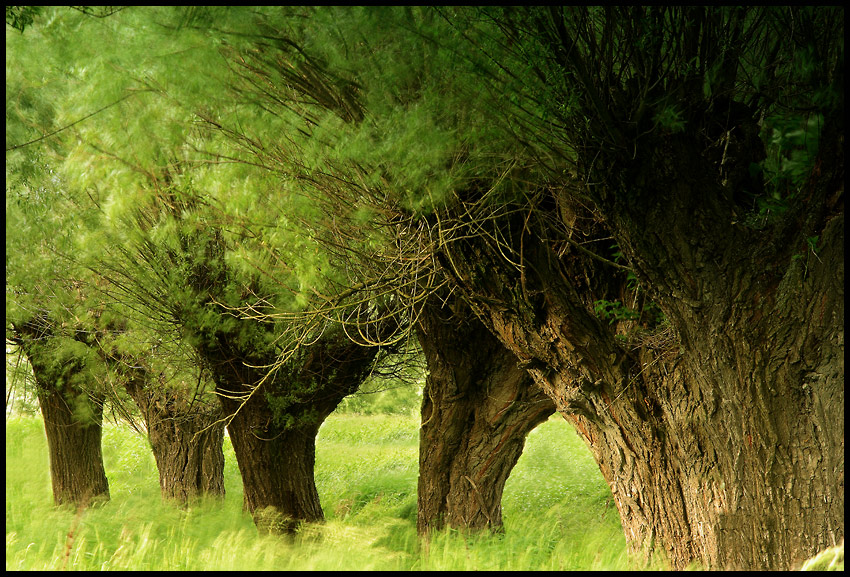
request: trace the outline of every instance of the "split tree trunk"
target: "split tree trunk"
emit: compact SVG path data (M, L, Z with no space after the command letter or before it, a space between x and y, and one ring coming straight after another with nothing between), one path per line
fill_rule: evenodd
M526 435L555 411L555 405L536 385L526 371L517 367L518 361L475 316L469 308L456 299L451 307L426 306L420 318L418 336L426 359L428 371L423 398L420 438L417 529L421 535L449 526L456 529L501 531L503 527L501 501L505 483L522 452Z

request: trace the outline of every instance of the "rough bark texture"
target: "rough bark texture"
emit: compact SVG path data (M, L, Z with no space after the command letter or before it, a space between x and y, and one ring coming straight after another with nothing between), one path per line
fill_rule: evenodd
M315 439L320 423L287 428L273 425L274 413L260 398L250 401L236 413L238 406L232 401L222 401L226 413L235 414L228 426L228 430L238 462L244 486L244 508L252 514L260 532L285 533L294 531L301 522L321 522L324 517L314 479L315 455Z
M600 331L569 289L562 262L546 252L558 237L557 226L531 226L544 240L513 244L522 271L498 280L478 296L496 297L498 304L479 298L506 343L540 364L533 372L563 410L570 411L595 453L617 501L631 546L666 551L675 568L696 560L712 568L754 570L793 568L818 551L844 539L844 293L843 23L833 11L797 12L787 21L770 12L684 10L666 13L652 25L641 10L604 13L599 20L588 12L552 9L530 15L547 58L530 58L543 78L566 78L553 102L573 101L577 108L564 116L566 148L551 139L541 145L576 160L576 194L554 192L555 205L564 196L593 205L640 284L670 321L676 345L654 360L647 347L625 348ZM807 144L818 146L818 157L796 156L807 179L769 172L769 163L760 132L770 127L775 114L784 122L818 122L820 129L806 132ZM783 80L768 94L750 84L752 57L769 44L771 57L757 62L772 71L782 69ZM521 275L531 294L543 293L528 313L528 299L520 303L499 283ZM600 57L616 45L626 75L613 74ZM673 38L682 50L677 65L665 70L657 65L673 54L664 40ZM816 46L822 57L798 76L800 55ZM652 116L674 101L678 122L666 123ZM634 22L649 24L651 42L635 42ZM468 274L463 279L472 295L481 284ZM712 62L712 72L693 70L695 62ZM798 36L801 19L814 32ZM536 204L539 222L546 218L544 205Z
M182 504L198 497L221 497L225 496L224 477L224 456L222 448L224 436L224 424L219 406L207 407L199 402L193 403L177 391L147 386L151 377L142 367L134 367L135 370L125 370L125 388L141 411L158 468L162 498Z
M642 283L670 320L673 339L664 346L624 343L590 312L564 262L540 236L524 234L512 244L522 255L522 268L508 266L485 244L469 240L448 246L447 267L505 345L526 362L532 375L587 441L614 495L631 549L663 552L678 569L696 561L711 567L730 569L788 569L842 539L844 534L843 321L843 164L835 161L829 174L816 172L808 186L813 208L767 231L757 231L730 220L710 168L688 140L669 139L641 157L620 177L632 200L624 202L625 191L597 200ZM806 237L819 236L817 255L807 246Z
M297 361L277 371L263 382L265 372L259 367L268 366L274 359L261 359L240 349L227 335L218 334L216 346L202 346L199 350L211 369L225 418L230 419L227 427L243 480L245 509L251 513L260 532L288 533L295 530L301 522L318 522L324 519L314 478L315 438L322 423L344 398L356 391L371 368L378 352L375 347L364 347L350 341L343 335L331 336L329 332L312 346Z
M673 443L669 477L678 479L691 533L669 545L672 559L683 560L690 554L711 566L746 569L791 568L820 550L839 543L844 533L843 324L843 159L832 157L844 147L827 137L825 153L803 191L808 197L794 213L768 230L753 230L729 219L725 193L699 149L689 139L669 139L650 147L638 170L631 169L627 177L637 197L627 211L615 205L607 208L623 247L677 330L681 349L679 382L660 388L659 406L666 442ZM639 210L650 197L665 210ZM815 235L820 238L818 254L805 241ZM646 230L657 231L651 239Z
M518 359L499 342L465 305L456 300L451 307L427 306L420 317L418 335L426 359L428 371L423 398L420 437L417 528L420 534L448 527L467 530L502 530L501 498L506 480L522 452L526 435L555 411L554 404L536 385L526 371L517 366Z
M103 463L101 442L103 408L101 399L75 386L74 379L83 368L81 359L67 359L60 361L54 354L55 342L45 319L14 326L16 337L31 365L38 389L37 394L44 422L48 445L51 480L55 505L71 504L80 507L95 502L109 500L109 487Z
M44 422L48 444L52 487L55 505L70 504L83 507L94 502L109 500L109 487L103 463L101 443L102 437L102 404L71 386L38 393L38 397Z

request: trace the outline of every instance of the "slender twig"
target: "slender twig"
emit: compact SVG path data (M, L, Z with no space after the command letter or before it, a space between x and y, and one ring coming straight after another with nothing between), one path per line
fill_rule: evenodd
M8 152L22 148L34 144L51 137L80 123L116 105L122 102L134 94L130 93L107 105L71 123L37 138L27 142L9 147L4 151Z

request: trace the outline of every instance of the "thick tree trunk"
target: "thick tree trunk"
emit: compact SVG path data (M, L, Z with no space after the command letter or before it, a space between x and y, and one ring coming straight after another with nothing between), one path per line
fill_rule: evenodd
M177 392L146 386L149 376L146 370L135 367L129 370L125 367L125 388L142 413L158 469L162 499L184 504L198 497L221 497L225 496L224 477L224 456L223 452L224 428L220 407L210 408L199 402L192 405Z
M789 214L760 231L730 220L728 195L697 146L687 138L662 139L645 148L639 166L621 177L635 205L627 207L602 203L623 249L672 322L678 336L680 378L650 391L661 420L654 435L670 445L667 477L678 480L687 520L685 540L662 534L673 559L681 566L691 554L709 566L740 569L788 569L844 538L843 353L843 149L840 138L821 142L824 153L802 192L807 197L789 209ZM647 210L652 201L664 210ZM664 505L643 508L664 511Z
M82 507L94 502L109 500L109 487L103 463L101 442L102 438L102 416L103 410L101 402L72 387L40 392L38 396L45 427L48 444L52 487L55 505L72 504Z
M727 252L727 261L699 265L699 250L707 250L699 235L687 253L687 240L676 245L682 252L672 257L656 249L657 262L650 261L651 247L640 248L642 274L659 276L647 286L668 287L654 295L672 322L668 343L630 343L618 339L588 309L556 256L546 244L526 235L521 271L508 266L484 246L458 242L451 255L451 270L471 300L479 306L502 342L528 364L529 371L588 443L615 498L629 545L634 551L661 552L679 569L694 561L719 569L787 569L840 540L844 535L843 358L843 212L819 228L822 249L818 255L788 256L786 267L769 271L751 244ZM655 238L676 231L670 222ZM702 266L711 278L696 275ZM677 226L698 230L694 223Z
M536 385L526 371L517 366L518 361L474 315L470 309L456 300L451 307L426 306L420 317L418 332L428 369L423 399L420 445L417 528L421 535L447 526L465 530L502 530L501 498L506 480L522 452L526 435L555 411L555 405Z
M217 400L211 406L197 395L195 390L181 390L181 385L157 382L161 379L152 373L145 361L111 350L104 346L108 339L93 339L87 334L81 341L96 350L100 358L119 375L125 389L141 413L157 465L162 498L182 505L198 497L224 497L224 456L223 452L224 424ZM118 331L123 330L113 325L110 330Z
M205 415L192 416L183 414L169 418L158 416L149 422L148 432L159 473L161 492L163 499L184 503L198 497L208 497L219 498L225 496L223 443L224 437L224 425Z
M244 492L244 509L252 514L259 531L265 533L291 533L303 522L322 522L324 517L314 479L315 455L315 440L321 421L290 427L276 425L277 419L274 411L260 395L255 395L244 405L225 396L221 397L225 414L234 416L227 427L242 477Z
M101 399L75 386L74 382L84 367L81 359L71 358L60 360L54 350L56 342L45 325L48 321L42 320L14 327L16 335L31 365L38 389L37 394L44 422L49 454L49 461L54 501L56 505L69 504L84 506L94 502L109 500L109 487L103 463L101 442L103 408Z
M270 365L275 359L261 359L240 349L228 335L219 335L215 347L203 346L198 349L212 370L227 427L243 480L245 509L253 515L256 525L261 532L287 533L295 531L301 522L322 522L324 517L314 479L315 438L322 423L345 397L355 392L370 370L378 352L377 348L361 346L350 341L343 335L331 335L329 329L325 336L311 346L298 359L279 369L266 379L261 367Z

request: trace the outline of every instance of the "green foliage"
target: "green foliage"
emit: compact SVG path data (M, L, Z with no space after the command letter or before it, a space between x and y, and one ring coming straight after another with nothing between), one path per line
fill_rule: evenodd
M819 235L815 235L806 238L807 245L814 256L818 256L819 250L820 250L817 245L820 237Z
M815 166L820 145L820 140L824 119L823 115L818 113L802 115L791 113L785 113L780 115L772 115L764 119L760 136L765 145L766 157L762 162L750 164L750 174L753 180L763 180L765 192L754 197L753 211L748 215L745 222L753 228L760 229L782 217L800 200L802 191Z
M318 191L329 184L315 178L316 173L329 172L357 188L374 189L413 214L428 214L451 201L454 191L462 187L503 144L505 134L496 132L475 100L485 88L471 72L468 58L457 51L460 33L428 9L416 7L305 7L303 20L280 20L266 13L265 24L299 48L294 49L286 43L273 49L263 45L236 57L251 62L242 74L243 88L267 114L262 132L250 133L259 142L270 141L268 134L287 133L286 142L277 149L255 147L253 153L286 174L299 175L305 187L316 186ZM324 78L324 84L303 82L300 76L287 75L285 70L306 68L303 78ZM341 102L364 113L366 117L341 112ZM367 213L359 206L353 211L361 217Z
M273 394L266 392L265 397L266 402L273 412L273 424L281 429L291 429L319 423L319 414L317 410L310 407L299 407L297 403L303 403L305 398L315 392L316 388L315 384L304 386L302 382L296 387L291 383L286 384L292 389L288 395Z
M671 134L683 132L686 124L680 111L674 106L665 106L656 113L653 119L658 127Z
M336 410L336 414L381 415L401 415L405 416L418 415L421 407L425 369L422 365L421 351L417 348L412 351L384 357L374 373L364 380L357 392L345 398Z
M818 152L821 132L824 120L820 113L804 116L794 115L772 116L765 119L762 130L762 137L766 144L767 157L762 164L765 180L773 201L778 202L794 198L811 173Z
M32 24L41 11L42 7L38 6L9 6L5 6L6 24L11 27L18 30L23 33L26 27Z
M71 403L76 418L83 423L91 420L91 407L87 399L87 391L97 390L104 374L104 368L98 357L89 347L75 339L60 334L59 336L44 336L34 342L30 342L27 347L40 368L39 378L42 380L35 389L46 388L38 392L52 393L54 391L62 391L65 396L70 389L76 392L73 398L65 397L66 402Z
M637 320L640 316L639 312L629 308L620 301L610 301L602 299L594 302L594 312L600 317L604 319L610 319L609 324L619 321L626 320Z
M829 548L823 551L805 562L800 570L805 571L844 571L844 546L843 543L841 545Z
M363 415L407 415L416 414L420 410L422 391L420 387L413 384L375 385L367 380L356 393L344 399L336 411L342 413L351 413Z
M604 150L635 156L640 143L622 135L624 125L635 134L684 132L707 103L722 96L758 104L768 156L749 170L767 182L767 193L756 197L750 223L757 228L788 211L813 169L826 113L843 105L843 45L833 44L844 14L816 7L791 12L797 33L785 38L786 10L631 7L549 11L544 8L316 7L135 7L101 19L67 8L7 7L6 170L7 322L45 310L68 329L126 315L137 323L115 346L140 355L159 337L192 345L210 344L227 332L236 346L264 360L286 342L285 326L236 319L243 306L274 314L304 311L313 300L344 288L358 267L331 254L313 231L335 229L349 211L362 234L340 243L352 252L379 252L390 236L368 228L378 218L428 217L460 200L476 207L476 193L497 206L525 202L526 179L557 188L564 184L512 171L526 157L560 175L581 158L589 171L606 171ZM578 534L565 513L552 513L546 533L534 532L539 515L525 525L506 494L506 520L513 515L526 540L440 535L427 556L418 557L410 531L413 470L409 445L367 473L372 447L359 447L350 434L352 475L326 480L340 519L368 519L373 528L355 524L356 546L370 540L390 561L376 563L347 544L343 553L369 567L462 568L576 567L559 534ZM62 539L31 548L18 530L24 518L47 519L32 534L54 535L71 520L37 508L11 514L7 478L7 549L14 548L12 567L153 568L206 568L287 566L296 555L280 555L268 541L251 539L249 523L200 545L178 514L157 511L172 524L166 529L133 507L121 529L94 510L70 559L61 556ZM342 411L371 415L415 412L416 389L389 388L345 402ZM653 304L635 310L616 300L597 300L593 310L608 321L664 320ZM89 374L70 371L89 354L76 341L58 340L53 351L57 374L88 381ZM562 509L545 482L520 501ZM138 468L133 447L119 466L129 472L128 493ZM489 560L507 543L521 553L508 562ZM294 398L280 394L268 397L282 416ZM569 54L558 48L559 23L571 37ZM350 528L332 524L323 534L332 540ZM743 30L752 43L736 46L733 33ZM817 255L817 236L812 236L807 254ZM234 556L242 548L252 563ZM697 30L709 41L688 36ZM626 288L639 289L631 276Z
M41 167L19 181L15 178L7 178L6 211L6 316L7 322L25 322L38 311L48 312L57 321L68 319L79 306L83 298L73 280L87 277L72 257L76 234L90 221L92 208L90 204L80 202L65 190L60 176L48 169L47 173L40 172ZM14 169L7 163L7 171Z
M20 347L10 347L7 343L6 356L6 412L7 418L11 415L19 415L34 416L38 414L39 409L34 378L31 368Z
M594 311L600 318L609 320L609 324L619 321L642 321L648 324L653 325L663 322L665 317L662 312L656 304L651 302L645 305L639 310L630 308L620 301L610 301L601 299L594 302Z

